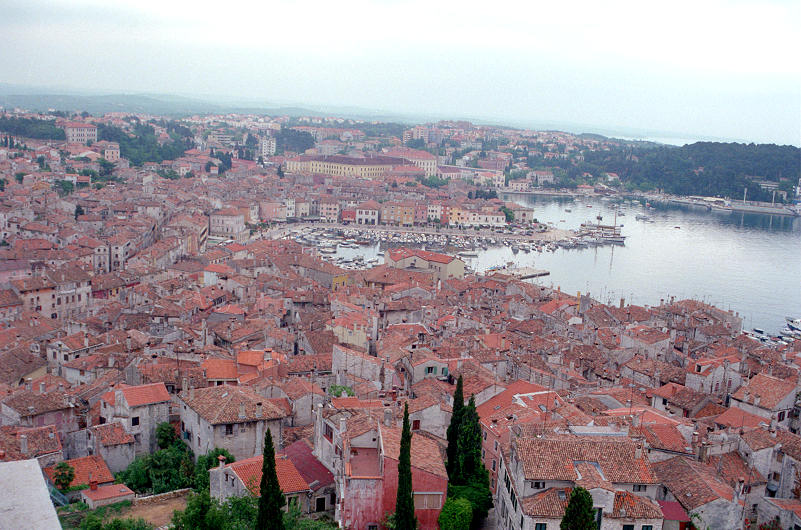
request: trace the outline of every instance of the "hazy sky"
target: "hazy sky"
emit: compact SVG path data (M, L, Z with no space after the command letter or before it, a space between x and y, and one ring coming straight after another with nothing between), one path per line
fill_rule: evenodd
M0 2L0 82L119 91L237 96L272 101L327 105L350 105L396 112L484 118L505 122L582 124L607 129L671 132L683 138L711 137L801 144L801 2L754 0L592 1L580 2L437 0L276 1L80 0L62 1L4 0Z

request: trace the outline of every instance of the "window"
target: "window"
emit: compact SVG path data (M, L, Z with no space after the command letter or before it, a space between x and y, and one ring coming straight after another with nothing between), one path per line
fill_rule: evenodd
M635 528L636 527L632 524L624 524L622 528L622 530L634 530Z
M426 374L436 374L436 367L427 367L426 370Z
M415 509L441 509L441 493L414 493L414 505Z
M332 440L333 436L333 432L332 427L328 424L326 422L324 429L324 436L330 443Z
M498 440L494 441L494 450L497 451L498 449L498 443L497 441Z
M777 417L777 421L781 422L782 421L785 419L785 411L780 411L782 412L779 412Z
M534 530L547 530L547 523L535 523L535 525Z
M491 465L492 472L496 470L496 461L497 460L493 459Z
M653 526L651 525L642 525L641 528L641 530L653 530Z
M776 457L775 458L776 462L782 462L783 460L783 453L780 451L776 453Z
M634 484L633 487L633 491L636 492L642 492L646 491L647 487L646 485L640 484Z
M367 526L367 530L378 530L378 528L379 528L377 524L368 524Z
M140 418L137 415L136 417L132 417L131 421L131 425L134 426L138 426Z
M662 404L663 406L667 406L668 402L667 403L667 399L663 398L662 400Z
M233 424L226 424L225 427L225 435L233 435Z
M317 512L324 511L325 511L326 507L325 497L319 497L316 499L316 503L315 507Z
M413 420L412 423L412 430L419 430L420 428L420 420Z
M545 487L545 482L543 481L534 481L531 483L533 489L544 489Z

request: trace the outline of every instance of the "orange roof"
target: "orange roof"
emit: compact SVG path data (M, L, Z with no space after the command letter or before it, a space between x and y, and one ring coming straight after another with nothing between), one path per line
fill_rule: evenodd
M74 486L83 484L88 485L91 479L101 484L114 481L114 477L103 459L100 455L93 455L64 461L74 469L75 474L70 486ZM55 475L55 466L50 466L43 470L52 482Z
M87 489L82 491L81 494L95 502L101 500L105 500L120 497L131 496L135 495L133 491L123 484L107 484L109 485L100 486L95 490Z
M212 358L204 360L201 366L204 369L206 378L210 380L236 380L238 375L237 371L236 362L232 359L220 359Z
M133 407L162 402L170 401L170 396L163 382L136 386L129 386L122 389L125 398L129 406Z
M259 491L259 486L262 476L263 454L235 462L224 467L230 468L239 478L242 482L254 495L258 495ZM309 485L300 474L292 462L284 457L278 456L276 459L276 471L281 489L284 494L292 493L309 490Z

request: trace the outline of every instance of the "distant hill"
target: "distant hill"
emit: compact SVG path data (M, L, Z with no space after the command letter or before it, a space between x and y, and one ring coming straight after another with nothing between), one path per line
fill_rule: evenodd
M775 181L783 181L782 186L788 188L801 177L801 149L790 145L699 142L679 147L626 148L608 152L585 153L585 161L597 171L617 173L629 186L641 189L661 189L672 194L742 197L744 188L748 188L748 198L756 200L771 200L771 194L761 189L750 177L757 177Z
M293 117L326 114L334 114L352 118L374 121L406 121L401 116L350 107L330 108L316 108L296 106L284 106L252 101L234 101L222 103L174 95L158 94L115 94L93 95L66 93L45 93L38 90L30 90L14 85L0 85L0 106L7 108L19 108L43 112L50 110L78 112L86 111L94 115L113 112L145 113L176 117L197 114L233 113L274 115L286 115Z

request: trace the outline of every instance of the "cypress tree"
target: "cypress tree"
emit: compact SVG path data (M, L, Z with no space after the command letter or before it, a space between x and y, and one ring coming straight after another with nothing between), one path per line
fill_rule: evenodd
M455 473L450 479L456 484L467 484L473 482L480 470L484 470L481 454L482 442L480 425L474 398L472 395L468 404L461 412L461 421L457 441L458 453L456 459Z
M592 498L589 492L585 489L581 487L576 487L572 492L570 498L565 514L560 523L560 530L597 530Z
M462 376L460 375L457 382L453 398L452 417L447 430L447 455L446 468L450 480L453 480L454 472L457 462L458 447L457 449L459 429L462 417L462 412L464 409L463 384Z
M408 411L408 402L404 407L403 425L400 444L400 450L398 468L398 483L396 503L396 509L394 517L395 530L413 530L417 528L417 522L414 512L414 505L410 456L411 450L411 441L412 435L410 427Z
M471 528L479 528L492 506L492 496L489 484L489 474L482 461L481 452L482 442L481 429L474 398L472 395L468 404L461 412L461 420L458 433L456 459L454 469L449 481L448 498L464 498L469 501L472 507L472 516Z
M282 507L285 503L285 499L280 487L277 476L272 436L271 431L267 429L264 440L262 474L260 485L260 495L256 528L260 530L284 530Z

